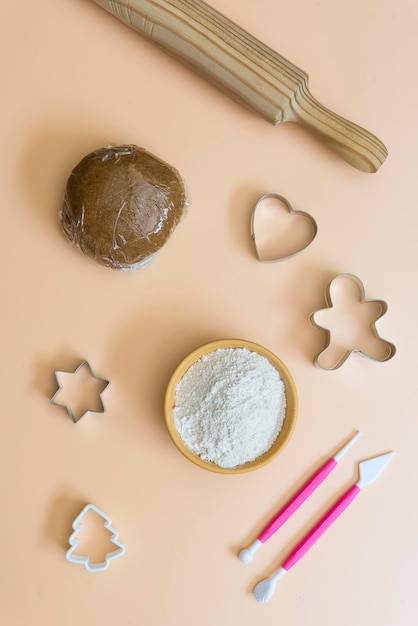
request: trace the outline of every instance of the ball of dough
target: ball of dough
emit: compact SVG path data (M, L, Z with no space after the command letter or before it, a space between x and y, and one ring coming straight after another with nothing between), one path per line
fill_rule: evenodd
M148 264L152 257L167 241L182 218L188 204L187 191L181 176L177 170L145 150L134 145L122 145L101 148L85 156L72 172L68 180L60 220L62 230L69 242L78 246L82 252L90 256L103 265L120 270L133 270Z

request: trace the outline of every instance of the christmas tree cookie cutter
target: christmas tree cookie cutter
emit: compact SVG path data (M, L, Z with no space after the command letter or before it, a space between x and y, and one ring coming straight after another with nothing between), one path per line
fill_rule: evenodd
M70 562L84 565L87 571L92 572L102 571L108 568L110 561L124 554L127 548L118 540L119 535L112 526L111 518L93 504L87 504L75 519L72 524L73 532L69 538L70 549L66 553L66 559ZM89 511L92 511L105 520L103 526L111 535L109 541L115 546L115 550L105 554L102 562L92 562L91 555L82 555L74 553L83 541L80 536L83 526L83 519Z
M84 360L78 365L74 371L59 370L55 370L54 374L58 387L56 391L50 399L52 405L64 407L74 423L76 423L88 412L103 413L105 409L101 396L110 383L110 381L95 375L88 361ZM72 375L76 376L83 368L87 369L92 380L96 381L101 384L101 389L97 393L97 404L98 408L93 408L84 402L82 410L76 415L70 403L61 403L57 401L57 399L63 390L63 385L61 384L60 377L61 374L68 375Z
M387 303L382 300L366 300L365 295L365 289L361 280L355 275L348 273L343 273L334 277L328 285L325 294L326 304L326 308L320 309L311 314L310 319L312 325L326 332L326 343L324 349L315 357L314 361L315 365L321 369L329 371L339 369L352 353L357 353L371 360L379 362L385 362L392 358L396 352L396 347L391 343L381 338L376 328L375 324L387 311ZM334 308L332 293L334 286L342 279L348 281L356 292L359 305L365 305L374 307L374 311L368 321L368 333L375 345L380 347L380 353L371 354L369 349L360 345L354 345L349 348L335 349L333 342L333 333L326 327L318 322L318 317L322 314ZM335 361L331 364L325 364L327 353L329 354L333 348L336 355Z

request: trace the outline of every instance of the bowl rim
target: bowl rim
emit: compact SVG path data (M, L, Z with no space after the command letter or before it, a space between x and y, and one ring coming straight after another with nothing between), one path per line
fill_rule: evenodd
M263 467L277 457L288 443L293 433L296 424L298 408L298 397L296 387L293 378L285 364L272 351L257 343L242 339L220 339L203 344L196 348L184 357L173 371L166 386L164 401L164 414L166 426L173 443L186 458L199 467L214 472L224 474L239 474L249 472ZM285 385L286 399L286 412L281 431L270 449L253 461L231 468L223 468L210 461L205 461L188 448L180 436L175 426L172 409L174 405L176 386L187 371L200 357L216 350L228 348L244 348L264 356L278 371Z

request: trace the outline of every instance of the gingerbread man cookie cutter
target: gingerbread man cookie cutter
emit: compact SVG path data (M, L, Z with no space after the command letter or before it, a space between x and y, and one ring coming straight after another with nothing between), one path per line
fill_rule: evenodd
M325 296L327 307L316 311L310 315L310 320L313 325L326 333L326 343L324 349L315 357L314 362L317 367L328 371L339 369L352 353L357 353L369 359L379 362L385 362L392 358L396 352L396 347L391 343L386 340L381 338L376 328L375 324L387 311L387 303L382 300L366 300L365 295L365 289L361 280L355 275L348 273L343 273L334 277L328 285L326 291ZM331 351L332 345L332 332L320 323L316 319L324 312L334 307L332 292L334 286L340 279L345 279L351 282L352 286L357 289L358 299L358 304L363 305L374 305L375 311L369 320L368 327L369 335L376 346L380 347L379 354L370 354L369 350L360 345L355 345L350 348L341 348L335 360L332 364L326 364L326 355Z

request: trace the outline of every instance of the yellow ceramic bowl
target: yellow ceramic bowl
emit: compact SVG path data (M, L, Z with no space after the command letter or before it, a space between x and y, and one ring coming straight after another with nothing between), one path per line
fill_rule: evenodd
M198 466L211 471L226 474L236 474L250 471L260 468L274 459L283 449L288 442L294 429L297 415L298 402L296 389L292 376L280 359L267 349L255 343L249 341L237 339L223 339L206 344L194 350L177 366L168 383L165 395L165 418L168 431L172 440L180 452L188 459ZM282 429L272 447L265 453L253 461L233 468L223 468L211 462L205 461L191 451L182 440L175 426L173 416L173 409L175 401L176 386L189 368L202 356L215 350L227 348L245 348L264 356L278 371L285 385L286 399L286 413Z

